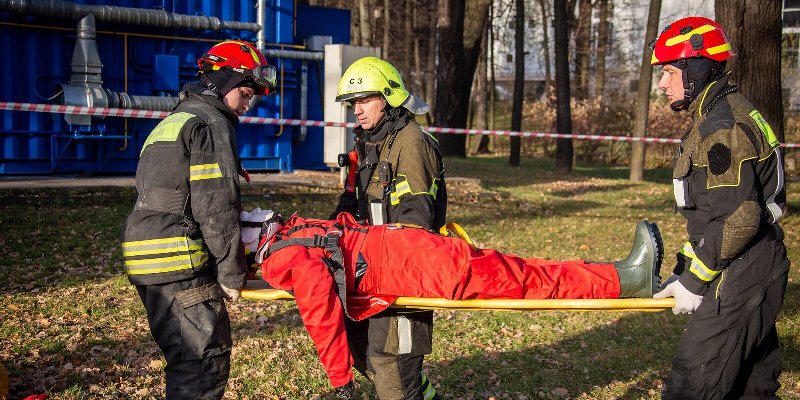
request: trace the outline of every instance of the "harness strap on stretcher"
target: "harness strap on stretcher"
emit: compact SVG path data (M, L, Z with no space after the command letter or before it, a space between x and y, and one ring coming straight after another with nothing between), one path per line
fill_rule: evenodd
M330 256L322 259L334 278L337 294L342 304L344 313L347 318L354 320L350 315L347 308L346 283L346 276L344 268L344 258L343 253L338 243L342 233L338 228L338 224L335 224L333 229L329 230L325 236L317 235L306 238L292 238L282 239L270 244L265 253L264 258L281 249L291 246L298 246L319 248L323 248Z
M644 298L606 299L552 299L540 300L518 299L488 299L454 300L437 298L400 297L390 307L395 308L401 308L440 310L477 310L500 311L639 311L656 312L671 309L674 305L674 298L658 299ZM293 300L294 298L289 292L275 289L243 289L241 295L245 298L260 300Z

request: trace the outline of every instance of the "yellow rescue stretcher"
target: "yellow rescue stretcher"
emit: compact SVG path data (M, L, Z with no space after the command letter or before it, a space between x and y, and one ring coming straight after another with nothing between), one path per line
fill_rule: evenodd
M500 311L637 311L656 312L671 309L674 305L674 298L660 299L637 298L617 299L556 299L538 300L516 299L488 299L454 300L437 298L400 297L390 306L394 308L404 308L438 310L477 310ZM251 299L264 300L295 300L289 292L282 290L267 288L263 281L248 281L248 289L242 290L242 297Z
M656 312L671 309L674 305L674 298L661 299L643 298L608 299L554 299L540 300L518 299L488 299L454 300L439 298L400 297L389 307L394 308L426 309L431 310L477 310L500 311L637 311ZM266 287L266 283L262 281L248 281L248 289L242 290L242 297L251 299L264 300L294 300L293 296L286 291ZM456 223L450 222L441 228L440 233L444 236L456 236L466 241L473 249L477 248L464 229Z

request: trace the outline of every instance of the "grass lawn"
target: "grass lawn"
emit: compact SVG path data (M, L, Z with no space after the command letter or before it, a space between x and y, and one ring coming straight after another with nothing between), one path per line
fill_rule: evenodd
M135 189L101 188L67 190L0 190L0 363L10 371L12 399L35 393L47 393L54 399L164 398L163 358L151 338L140 300L122 272L119 227L135 201ZM444 399L656 399L686 319L668 312L535 312L437 311L434 332L434 352L426 359L427 374ZM673 254L685 240L684 220L673 212L672 188L667 170L647 170L644 184L628 182L626 168L578 166L568 179L554 176L552 160L526 159L520 168L509 168L505 158L446 159L449 177L477 178L480 182L459 180L449 183L449 219L460 222L479 245L521 255L563 259L614 260L627 254L636 221L646 218L657 222L664 237L667 257L661 273L665 278L672 269ZM234 332L232 372L226 395L228 399L299 399L326 398L329 386L293 302L242 301L229 305ZM327 217L336 201L338 189L282 185L262 185L243 189L245 208L261 207L280 210L286 215L296 210L309 217ZM793 269L778 327L783 346L782 399L800 399L800 289L798 272ZM789 190L789 213L783 223L791 260L798 260L800 195ZM360 395L367 400L374 392L370 383L358 378Z

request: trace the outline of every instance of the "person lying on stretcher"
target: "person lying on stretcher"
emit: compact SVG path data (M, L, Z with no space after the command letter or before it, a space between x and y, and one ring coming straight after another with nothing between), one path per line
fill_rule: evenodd
M537 258L523 258L489 249L478 249L469 241L457 237L445 236L417 227L395 224L368 226L357 223L350 214L342 213L333 220L308 219L295 214L284 221L279 214L258 209L253 213L243 213L242 240L254 247L255 237L262 236L254 254L265 281L275 288L292 291L306 328L314 343L333 388L352 386L353 361L349 351L344 318L360 321L384 310L397 298L403 296L460 300L473 299L609 299L625 297L651 298L660 285L659 269L664 252L659 229L653 222L641 221L636 226L632 250L625 260L606 263L591 263L580 260L554 261Z

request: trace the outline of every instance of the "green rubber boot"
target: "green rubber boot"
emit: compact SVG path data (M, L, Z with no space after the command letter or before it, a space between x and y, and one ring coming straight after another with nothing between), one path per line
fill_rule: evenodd
M626 259L614 262L619 276L620 284L620 298L651 298L658 289L661 282L660 268L663 257L663 245L661 235L656 224L648 221L640 221L636 226L634 240L631 252Z

